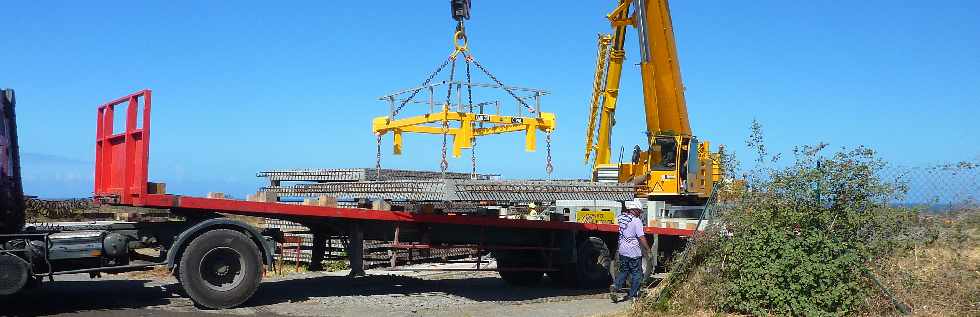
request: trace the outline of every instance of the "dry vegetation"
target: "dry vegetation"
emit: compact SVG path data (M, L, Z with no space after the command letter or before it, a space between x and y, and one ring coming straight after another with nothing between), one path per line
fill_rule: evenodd
M923 216L914 229L925 235L932 236L915 243L910 248L901 250L881 260L874 270L885 288L892 292L896 300L910 308L912 316L980 316L980 209L974 206L947 215L937 216ZM627 316L735 316L740 314L727 313L719 308L716 300L721 296L719 289L711 286L719 284L719 275L703 270L695 270L676 289L666 305L667 309L657 309L651 305L664 286L659 284L641 303L629 309ZM890 298L880 291L868 294L865 304L852 314L871 316L898 316L902 315L895 307ZM869 286L873 286L873 280L864 280Z
M918 227L923 232L924 240L916 243L912 248L898 252L884 261L877 270L881 277L883 284L894 292L895 297L912 307L912 316L980 316L980 210L974 206L949 215L924 217ZM884 295L870 298L865 312L870 315L895 314L895 310Z

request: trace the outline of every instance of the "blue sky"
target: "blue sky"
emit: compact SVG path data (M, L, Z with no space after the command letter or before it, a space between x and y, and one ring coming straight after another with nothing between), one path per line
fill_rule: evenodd
M142 1L56 2L23 1L6 4L0 26L0 86L17 89L26 192L45 197L79 197L91 195L96 105L145 87L154 90L150 180L167 182L170 192L199 195L214 190L241 196L262 185L254 172L274 168L362 167L374 165L375 143L369 127L372 117L386 114L387 106L375 99L389 92L418 85L448 54L453 24L446 1L298 1L279 6L266 1ZM979 158L980 108L980 1L714 1L674 0L672 10L693 131L702 138L745 154L744 140L753 117L763 123L771 149L787 152L794 145L824 141L836 146L869 145L896 164L917 165ZM478 59L507 84L547 89L553 93L543 99L544 110L558 113L558 130L554 136L555 178L587 178L589 167L582 164L587 107L592 85L596 33L610 30L604 16L613 6L613 1L476 1L468 28L471 49ZM478 149L480 170L517 178L544 178L544 151L524 153L519 135L482 138ZM627 148L641 141L643 128L635 33L631 33L614 142ZM385 167L438 170L440 137L408 136L404 156L393 158L386 138ZM468 170L468 153L450 163L451 169Z

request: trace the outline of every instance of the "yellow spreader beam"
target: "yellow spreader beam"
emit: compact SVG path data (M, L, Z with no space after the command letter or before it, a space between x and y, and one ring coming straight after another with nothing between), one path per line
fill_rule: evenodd
M461 149L467 149L472 148L475 138L481 136L524 131L525 135L525 150L529 152L536 151L536 131L551 133L555 128L555 113L542 112L539 117L524 117L449 111L448 107L444 106L442 112L431 113L393 120L388 116L373 118L373 131L378 137L393 132L394 155L401 155L403 144L403 133L444 134L453 137L452 148L452 156L456 158L461 157ZM479 123L483 127L476 127Z

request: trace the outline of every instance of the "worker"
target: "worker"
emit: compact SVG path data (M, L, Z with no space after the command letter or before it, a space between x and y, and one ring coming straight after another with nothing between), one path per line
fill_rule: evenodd
M642 204L637 201L627 201L624 205L624 210L618 219L619 229L618 258L618 272L610 289L610 297L613 302L619 302L618 294L624 285L626 278L630 277L630 287L627 295L623 300L633 299L637 298L642 280L642 259L644 250L650 251L643 230L643 225L639 217L642 213Z

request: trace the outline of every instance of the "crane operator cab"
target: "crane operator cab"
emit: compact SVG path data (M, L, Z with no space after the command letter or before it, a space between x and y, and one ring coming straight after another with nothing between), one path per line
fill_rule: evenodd
M672 170L676 167L677 155L677 144L675 139L670 136L657 136L654 140L651 151L660 155L654 155L654 159L651 163L651 169L659 171L668 171Z
M710 191L710 186L704 186L711 181L712 174L705 175L702 171L712 172L712 160L705 158L707 144L702 144L696 137L665 134L650 137L650 148L646 151L638 145L634 147L631 163L618 164L620 181L632 183L638 185L638 197L649 196L679 195L706 196Z

